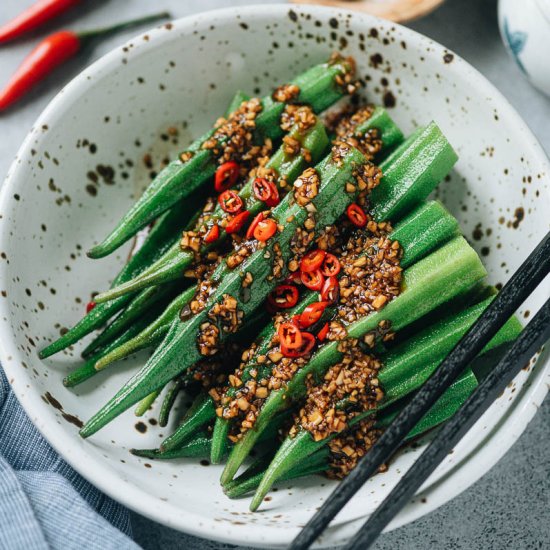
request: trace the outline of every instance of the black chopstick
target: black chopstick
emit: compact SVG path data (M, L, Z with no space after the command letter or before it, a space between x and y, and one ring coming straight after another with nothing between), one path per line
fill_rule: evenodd
M515 273L490 305L428 380L416 393L357 466L335 489L321 508L310 520L291 544L290 550L302 550L309 547L345 505L370 477L375 474L380 466L389 460L410 431L468 365L482 350L487 343L533 291L550 271L550 234L549 232Z
M550 338L550 298L517 339L509 350L457 412L438 432L427 448L406 473L396 486L345 547L345 550L361 548L363 550L370 547L384 528L403 507L407 504L417 491L447 455L495 400L532 357Z

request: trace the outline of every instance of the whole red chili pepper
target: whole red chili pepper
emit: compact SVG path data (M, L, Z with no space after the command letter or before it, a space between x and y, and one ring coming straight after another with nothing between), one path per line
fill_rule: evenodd
M40 42L23 62L5 87L0 93L0 110L5 109L13 104L21 97L56 68L72 57L92 40L131 27L170 17L167 12L160 13L119 24L108 28L78 33L70 31L60 31L50 35Z
M0 28L0 43L7 42L35 29L81 3L82 0L39 0Z

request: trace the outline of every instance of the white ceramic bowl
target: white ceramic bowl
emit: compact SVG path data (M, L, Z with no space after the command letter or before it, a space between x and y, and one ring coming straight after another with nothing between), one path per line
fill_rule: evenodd
M20 150L2 190L0 229L0 324L1 360L16 394L38 428L67 461L95 485L120 502L160 522L189 533L228 542L273 547L286 545L329 493L334 484L316 477L281 487L256 515L247 513L248 500L228 501L217 486L221 467L204 467L194 460L152 463L129 455L129 447L154 447L169 430L155 427L145 418L146 434L139 433L131 411L89 440L81 440L68 414L87 420L121 385L144 357L129 361L73 391L63 388L61 381L67 370L76 364L81 346L42 363L35 353L64 327L78 321L91 291L103 289L125 257L126 250L108 260L90 261L82 253L103 236L130 204L136 187L148 180L141 158L152 147L157 159L179 147L158 137L169 126L178 126L182 144L206 129L225 108L236 88L262 94L312 64L325 59L335 48L355 56L370 100L385 103L406 132L435 118L461 156L453 176L441 185L439 195L460 220L465 234L483 255L493 283L503 283L548 229L548 161L532 134L501 95L469 65L434 42L400 26L355 13L274 5L218 11L186 18L143 34L98 61L69 84L43 113ZM456 496L493 466L525 428L547 391L548 369L542 359L520 376L440 467L417 498L392 523L393 528L418 517ZM321 541L326 546L345 540L381 500L421 450L410 449L395 460L388 473L374 477L340 515ZM547 283L525 304L520 317L531 315L550 293ZM113 183L108 185L97 173L106 173L98 165L114 169ZM64 410L52 406L52 395Z

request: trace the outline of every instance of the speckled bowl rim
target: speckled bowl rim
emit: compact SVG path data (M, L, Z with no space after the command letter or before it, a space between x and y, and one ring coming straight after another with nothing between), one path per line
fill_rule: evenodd
M174 514L157 499L143 498L144 490L125 483L110 468L90 468L86 451L71 445L71 439L57 424L45 422L40 415L43 405L38 393L34 390L24 392L15 384L14 391L21 404L37 428L63 458L85 478L109 496L131 509L160 523L193 535L229 543L270 547L284 545L286 541L260 540L249 533L254 531L253 526L227 526L221 533L213 518L189 514L184 516ZM476 457L482 459L472 461L470 454L447 475L422 493L430 496L427 504L407 507L389 526L388 531L412 521L437 508L469 487L497 463L518 438L534 415L550 388L549 352L545 352L529 375L529 382L522 387L522 395L513 408L514 413L504 417L499 427L499 433L505 425L504 436L476 450ZM117 68L123 56L123 48L117 47L84 70L59 92L42 113L26 138L9 170L0 193L0 212L10 208L18 181L18 165L31 155L32 143L39 129L46 122L51 128L64 112L65 99L82 95L90 85L93 76ZM468 80L473 88L491 99L498 108L501 117L506 116L527 138L525 148L546 173L550 173L550 165L542 148L519 115L497 89L471 65L455 54L454 63L446 69ZM282 4L234 7L197 14L173 21L173 28L178 31L190 30L196 22L215 16L219 21L232 20L237 16L258 15L280 19L286 17L290 6ZM325 15L350 14L365 21L365 25L398 26L408 41L431 47L425 55L427 61L439 61L442 54L450 51L439 44L414 31L375 17L346 10L301 5L300 12ZM1 319L9 316L8 302L2 301L0 305L0 360L9 379L18 379L16 362L7 360L8 356L18 356L9 322ZM149 41L133 39L134 50L147 50L161 47L165 41L171 41L175 35L158 27L143 34L149 35ZM363 519L345 523L329 530L334 532L324 544L343 542L350 537ZM9 231L0 234L0 249L9 238ZM463 462L468 462L468 476L460 475ZM5 264L0 267L0 276L6 276L7 268Z

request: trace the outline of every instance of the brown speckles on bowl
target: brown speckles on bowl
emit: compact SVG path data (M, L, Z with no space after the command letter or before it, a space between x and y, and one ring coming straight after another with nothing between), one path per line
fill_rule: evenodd
M452 53L448 52L443 55L443 60L445 64L450 64L454 60L454 56Z
M517 229L522 221L524 220L525 216L525 211L523 207L517 207L514 212L514 217L512 221L510 222L512 228Z
M378 53L374 53L369 57L370 65L375 69L376 69L382 64L384 60L382 54Z
M392 91L388 90L384 92L383 97L383 103L386 108L394 108L396 105L396 98Z
M140 421L135 424L135 428L139 433L144 434L147 432L147 426L144 422Z
M45 401L57 410L59 411L63 419L69 423L74 425L79 429L83 427L83 422L76 416L72 414L67 413L64 409L60 402L48 391L42 396Z

